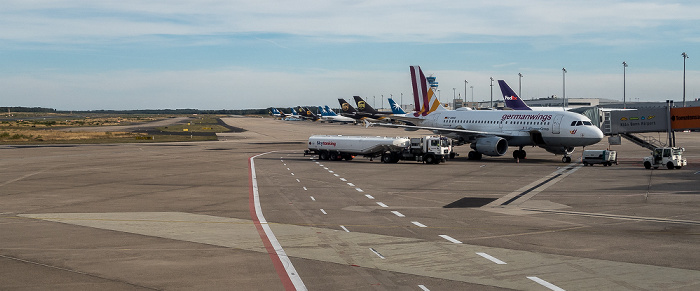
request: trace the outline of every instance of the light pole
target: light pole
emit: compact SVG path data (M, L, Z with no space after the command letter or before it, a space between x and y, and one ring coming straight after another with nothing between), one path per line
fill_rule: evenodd
M465 90L464 94L463 107L464 105L465 101L466 103L467 90L467 86L468 82L469 81L465 80Z
M456 88L453 88L453 106L454 108L454 104L456 99Z
M473 88L475 87L471 86L470 85L471 91L471 98L472 106L473 106L474 101L474 97ZM466 96L465 97L466 99Z
M400 106L403 110L403 93L399 93L401 94L401 106Z
M521 80L523 76L521 73L518 73L519 79L519 90L518 95L521 99L522 98L521 89Z
M568 71L564 68L562 68L563 84L563 108L566 108L566 103L565 86L565 75L567 72Z
M491 91L491 96L490 105L490 109L493 109L493 81L494 81L493 77L490 77L491 85L490 83Z
M382 93L381 98L381 109L385 108L383 106L384 98Z
M628 66L626 62L624 61L622 62L623 68L623 109L626 109L626 69Z
M376 107L376 95L373 95L373 107Z
M685 103L686 97L686 59L690 57L684 52L682 54L683 60L684 58L683 65L683 107L687 106L686 105L686 101Z

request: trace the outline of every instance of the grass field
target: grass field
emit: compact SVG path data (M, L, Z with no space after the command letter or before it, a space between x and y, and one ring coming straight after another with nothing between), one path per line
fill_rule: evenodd
M192 141L217 140L214 132L228 132L228 128L218 124L218 116L206 116L197 118L189 124L180 124L161 128L148 132L108 131L84 132L76 132L61 130L66 128L83 127L94 127L137 124L161 120L178 116L174 115L114 114L82 114L78 115L50 113L13 113L12 116L0 117L0 144L52 144L79 143L83 144L110 143L140 143ZM202 133L212 133L207 135Z

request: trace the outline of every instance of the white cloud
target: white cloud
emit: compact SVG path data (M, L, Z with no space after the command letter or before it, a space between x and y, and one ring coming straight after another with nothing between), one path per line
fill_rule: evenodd
M700 4L693 2L651 2L598 0L594 1L560 1L546 0L524 1L507 0L489 3L481 1L404 1L396 0L374 1L196 1L173 0L151 1L126 0L122 1L10 1L3 1L3 9L0 13L0 39L33 42L71 42L159 35L201 36L257 33L286 34L322 38L326 41L354 38L363 41L457 42L490 41L489 36L510 37L551 36L563 37L589 34L602 36L630 31L647 31L655 29L673 31L677 24L696 24L700 18ZM579 37L570 40L584 41Z

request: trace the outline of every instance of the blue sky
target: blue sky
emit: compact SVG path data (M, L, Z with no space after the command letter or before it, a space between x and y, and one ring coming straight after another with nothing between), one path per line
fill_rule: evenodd
M443 102L464 91L465 79L474 87L474 100L490 100L490 77L506 80L517 91L518 73L522 73L522 97L526 99L562 94L562 68L566 66L566 97L597 97L623 100L623 61L627 61L626 82L627 101L682 100L683 52L688 53L686 77L687 101L700 97L700 6L697 1L544 1L405 1L226 1L210 0L188 1L94 1L4 0L0 11L0 106L37 106L68 110L191 108L206 109L232 109L321 105L337 106L337 99L359 95L381 107L381 95L411 103L409 65L420 65L425 73L438 77ZM496 84L493 96L501 98ZM473 98L469 88L466 99Z

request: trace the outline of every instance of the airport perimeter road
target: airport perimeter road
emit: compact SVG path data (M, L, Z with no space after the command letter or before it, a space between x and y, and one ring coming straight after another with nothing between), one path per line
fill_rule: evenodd
M292 285L282 277L298 278L309 290L658 290L700 290L700 183L700 134L679 133L678 144L686 147L690 165L680 170L645 170L639 162L649 151L627 143L613 147L620 156L620 165L584 167L577 163L562 164L559 158L536 148L527 149L529 158L518 163L506 157L466 161L466 146L456 148L462 157L437 166L412 163L385 164L361 158L348 162L317 161L302 155L309 134L326 134L406 136L406 131L357 126L249 118L229 118L224 121L247 132L220 134L218 142L28 147L0 146L0 284L0 289L209 290L280 290ZM295 268L292 274L273 260L275 251L267 249L251 214L250 159L252 155L264 226L268 226ZM601 149L608 146L603 143L590 148ZM444 208L448 203L462 207Z

